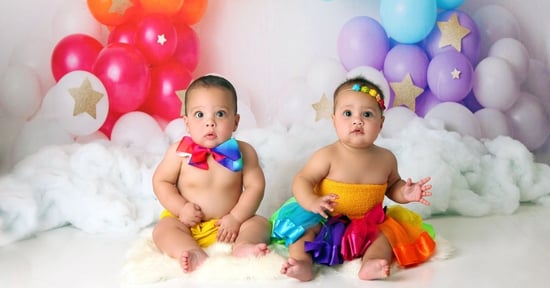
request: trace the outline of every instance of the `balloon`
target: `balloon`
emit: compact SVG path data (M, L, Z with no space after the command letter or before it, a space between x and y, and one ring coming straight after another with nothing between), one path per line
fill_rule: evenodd
M152 64L158 64L167 60L172 57L176 49L178 42L176 29L167 16L155 14L150 15L144 16L137 26L135 37L135 44L140 50L148 61Z
M200 52L200 44L198 36L194 30L190 27L184 24L175 24L177 35L177 46L174 52L173 57L178 60L190 71L194 71L198 65Z
M474 94L478 102L484 107L497 109L504 112L512 106L519 96L519 87L512 66L505 60L498 57L487 57L480 61L476 67L474 72L473 87Z
M121 114L115 112L110 109L105 120L103 124L98 130L99 131L100 131L104 134L109 138L111 137L112 131L113 128L116 122L121 116Z
M417 117L415 113L411 110L405 107L399 106L390 108L385 112L385 118L382 130L381 131L381 135L384 137L390 138L395 136L399 134L411 121Z
M400 44L396 44L387 54L384 63L384 74L389 82L401 82L404 77L409 73L415 85L421 88L425 88L427 85L427 68L429 63L429 59L423 49L416 45Z
M183 114L180 113L182 104L176 92L177 91L186 89L192 79L191 73L179 62L175 60L173 60L151 68L151 84L149 94L141 109L151 115L157 115L168 121L178 118Z
M307 83L305 77L296 77L298 78L293 78L286 82L282 89L275 95L279 95L276 106L274 108L277 119L281 124L289 128L295 123L304 124L310 124L315 122L316 118L316 112L311 105L319 102L322 96L314 93ZM332 102L332 97L327 96L331 104Z
M112 10L114 6L113 4L114 0L87 0L88 7L91 13L97 21L105 25L110 26L116 26L126 22L133 17L136 17L141 12L140 7L138 4L138 0L129 0L124 2L120 5L115 6L116 7L115 11Z
M257 123L256 118L250 107L247 104L240 100L238 100L238 109L240 117L238 128L241 131L249 129L253 129L258 127Z
M513 14L503 7L497 4L489 4L481 7L472 13L472 19L476 22L481 38L481 55L483 56L487 55L489 48L493 43L502 38L512 38L519 39L520 33L520 28L518 23ZM498 18L498 22L494 20Z
M306 74L306 82L316 95L325 95L330 98L333 95L334 91L339 84L345 81L346 72L339 61L333 58L326 57L328 58L320 58L314 61L308 68Z
M442 37L442 34L439 26L436 26L426 38L422 41L422 45L426 50L430 57L432 58L441 53L449 51L458 51L465 55L474 66L478 63L481 51L481 37L477 26L473 19L466 13L458 10L451 10L440 13L437 18L437 23L446 22L455 14L456 14L459 24L470 32L461 39L460 51L455 47L448 44L442 47L440 42Z
M103 39L104 33L103 25L97 21L91 14L84 0L78 1L67 1L61 5L56 5L55 13L53 19L52 31L54 35L53 40L57 42L68 35L75 34L85 34L97 39Z
M374 19L367 16L357 16L345 23L339 34L337 42L338 54L341 62L348 71L356 67L363 66L370 66L380 70L382 69L385 57L389 49L389 42L386 33L380 24Z
M436 0L425 0L421 1L413 0L385 0L380 2L380 14L383 26L388 36L401 43L408 44L417 43L426 37L432 30L435 24L437 15L437 9Z
M466 107L472 112L475 112L483 108L484 108L477 100L473 92L470 92L460 103Z
M438 8L447 10L456 8L463 4L464 0L437 0L437 4Z
M442 102L442 101L437 98L431 91L430 89L425 89L423 93L415 99L415 112L418 116L423 117L426 115L429 110L438 104Z
M106 89L98 78L89 72L83 71L75 71L68 73L59 80L56 85L53 93L48 94L49 99L43 100L52 102L51 106L55 107L55 114L60 126L73 135L77 136L88 135L98 130L103 124L107 116L109 108L109 103Z
M193 25L199 22L199 21L203 16L205 14L208 2L207 0L185 0L181 9L180 12L176 15L175 20L179 22L180 21L187 25Z
M108 95L111 109L117 113L125 113L139 108L144 102L150 87L149 69L146 61L142 54L133 46L122 43L112 43L103 49L99 54L93 68L93 73L101 80L105 87Z
M103 48L103 46L99 41L92 37L84 34L71 34L60 40L53 50L51 58L51 67L54 78L57 81L66 74L72 71L81 70L90 72L95 62L98 55Z
M122 115L116 122L112 130L111 137L111 142L115 144L133 149L142 149L140 150L160 153L164 153L167 146L168 137L163 132L160 126L154 118L145 112L138 111L134 111Z
M439 54L430 61L427 71L427 75L428 85L433 94L442 101L460 101L466 97L472 88L473 68L469 60L462 54L456 51L451 50L440 54Z
M38 77L40 83L41 93L44 94L51 87L55 84L55 80L52 74L51 65L51 54L56 44L45 38L40 38L26 37L24 41L21 42L13 48L13 52L9 58L8 65L12 65L14 66L23 64L33 69Z
M521 142L530 150L534 150L542 146L550 134L550 122L539 99L532 95L526 92L522 92L518 100L505 114L509 117L509 121L511 128L513 137Z
M188 1L180 0L140 0L143 10L147 14L159 14L169 16L178 13L182 7L183 3Z
M42 98L39 79L34 69L25 65L20 64L18 65L9 65L6 70L0 83L0 109L11 115L23 120L30 119L38 110L42 101Z
M474 113L479 122L481 130L482 138L489 139L493 139L499 136L510 136L511 134L510 130L507 123L507 116L502 112L498 110L491 108L484 108L479 110Z
M529 69L529 61L530 57L527 48L519 41L513 38L503 38L496 41L490 48L488 52L488 57L500 57L510 63L515 73L515 77L519 82L520 85L526 81Z
M115 43L124 43L134 45L135 41L137 25L135 22L130 21L116 26L112 29L108 37L107 44Z
M481 137L481 129L478 121L472 112L462 105L455 102L444 102L435 106L425 115L424 119L431 120L442 121L446 130L458 132L463 135L468 135L478 139Z

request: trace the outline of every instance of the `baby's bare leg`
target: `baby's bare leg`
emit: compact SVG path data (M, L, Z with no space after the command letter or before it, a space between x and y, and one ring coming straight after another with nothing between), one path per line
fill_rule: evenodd
M254 256L263 256L269 253L268 244L270 237L271 226L268 220L260 216L254 216L247 220L242 224L237 238L233 246L232 255L239 257Z
M363 280L369 280L380 279L385 278L389 276L390 268L391 261L393 256L393 252L390 244L386 237L381 233L380 233L377 238L369 247L366 251L362 259L361 267L358 273L359 278Z
M307 230L304 235L300 238L294 243L289 246L289 257L286 262L282 265L281 269L281 273L287 275L289 277L297 279L301 281L308 281L312 280L314 276L313 269L313 261L311 255L305 251L304 246L305 241L312 241L319 232L320 230L320 225L319 225Z
M191 235L189 228L182 223L178 219L171 217L167 217L159 220L153 231L153 241L160 250L171 257L179 260L183 271L187 273L193 271L205 261L208 256L200 247Z

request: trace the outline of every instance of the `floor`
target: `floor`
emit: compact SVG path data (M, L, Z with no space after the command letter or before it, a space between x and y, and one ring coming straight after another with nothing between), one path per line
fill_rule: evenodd
M548 287L546 277L550 270L550 223L550 207L522 205L516 213L511 215L470 218L459 216L432 217L427 222L433 224L437 232L452 244L456 250L449 259L432 261L414 268L395 271L390 278L382 281L373 281L368 283L348 277L335 276L321 279L308 283L300 283L290 279L286 280L215 284L211 283L187 283L178 279L152 285L141 285L140 288L199 287L225 287L229 286L250 287L327 287L339 285L345 287L501 287ZM22 241L0 249L0 286L4 288L73 287L83 288L87 287L102 288L120 287L119 276L120 269L125 262L125 253L130 245L135 241L137 235L90 235L69 226L42 233L34 238Z

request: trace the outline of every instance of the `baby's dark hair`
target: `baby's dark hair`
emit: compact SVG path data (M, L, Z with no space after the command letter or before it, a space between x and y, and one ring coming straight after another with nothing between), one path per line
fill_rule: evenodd
M224 78L220 76L214 75L206 75L198 78L193 81L188 87L185 93L185 115L187 115L188 100L190 92L197 88L210 88L215 87L220 88L227 91L231 94L233 102L235 109L235 114L237 114L237 94L235 89L231 82Z
M379 104L381 111L383 112L385 108L384 103L385 96L379 86L361 76L359 76L352 78L348 79L339 85L335 90L333 96L333 103L336 103L336 100L341 91L351 89L355 91L360 91L365 93L375 98Z

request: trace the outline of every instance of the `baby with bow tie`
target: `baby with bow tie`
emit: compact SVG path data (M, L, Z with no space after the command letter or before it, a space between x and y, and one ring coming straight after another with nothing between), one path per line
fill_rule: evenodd
M198 268L208 257L203 248L217 241L233 244L232 254L237 257L250 256L263 256L269 252L267 244L270 237L270 224L267 219L255 214L264 196L265 178L259 163L256 151L250 144L233 138L232 134L237 129L240 117L237 113L237 99L236 92L232 84L221 76L207 75L197 79L190 84L186 92L184 120L189 136L184 136L182 140L171 145L156 169L153 178L153 188L155 194L165 209L153 231L153 240L160 250L170 256L179 259L183 272L191 272Z

